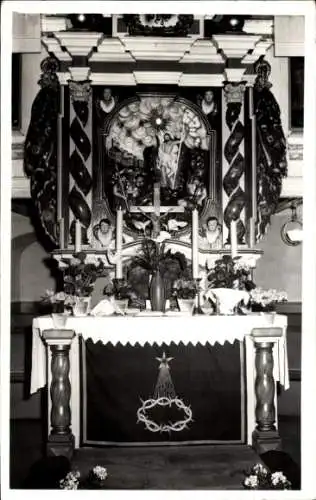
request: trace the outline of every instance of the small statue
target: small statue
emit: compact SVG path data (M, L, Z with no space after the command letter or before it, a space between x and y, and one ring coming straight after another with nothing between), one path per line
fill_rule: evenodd
M116 104L116 100L114 96L112 95L112 91L109 87L105 87L103 91L103 98L99 100L98 105L99 103L99 110L105 114L109 114L114 108Z
M206 90L200 104L203 114L207 116L209 122L211 122L212 118L218 113L218 108L216 103L214 100L214 95L213 90L210 89Z
M200 239L200 248L209 250L210 249L219 249L221 246L221 241L222 227L217 218L213 216L208 218L204 227L204 230Z
M102 218L99 223L93 227L93 234L98 243L99 247L107 249L110 245L113 237L113 229L109 220L105 218Z

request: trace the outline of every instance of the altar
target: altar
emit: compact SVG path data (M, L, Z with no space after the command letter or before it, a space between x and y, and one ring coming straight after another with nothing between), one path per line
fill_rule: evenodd
M85 44L80 30L51 31L46 41L51 53L42 63L41 90L34 103L25 146L24 163L31 179L31 191L40 224L53 249L51 255L56 262L56 292L50 295L51 303L61 292L73 312L64 328L55 328L50 316L34 318L31 393L48 385L51 396L48 403L48 453L71 456L73 448L92 441L85 423L91 407L91 381L84 351L89 345L93 370L94 345L112 346L113 360L106 351L104 359L112 363L122 345L139 351L139 375L133 370L133 410L129 410L129 422L146 419L136 406L153 398L148 384L136 389L137 381L148 376L143 370L146 356L141 351L157 345L157 350L149 352L152 379L163 374L162 386L173 395L161 393L162 402L172 400L183 406L187 420L196 419L195 427L221 418L219 412L208 413L216 392L207 391L207 383L221 387L221 376L236 389L227 411L236 428L233 434L222 429L219 434L238 439L261 452L279 447L276 383L289 388L286 337L287 318L281 315L255 314L256 306L273 306L284 299L284 294L275 290L263 290L253 282L256 262L263 252L256 246L265 236L278 205L283 179L287 174L286 148L278 104L270 89L271 66L263 57L274 41L265 35L243 35L243 44L236 53L236 34L229 32L199 40L190 28L193 17L177 25L173 37L163 43L134 31L133 16L123 16L124 35L117 30L107 37L101 32L85 32ZM186 374L186 363L180 351L184 345L193 350L208 346L211 355L232 346L236 376L215 358L202 392L204 401L195 415L197 390L190 395L188 390L195 384ZM76 317L75 306L90 301L100 277L108 282L97 300L127 301L130 309L136 308L141 314L134 316ZM220 309L219 289L240 297L229 309ZM196 315L183 316L180 302L188 299L195 302ZM118 444L107 429L93 439L108 444ZM109 52L117 59L119 71L113 74L107 64ZM121 387L118 395L104 387L104 409L107 399L120 399ZM192 371L208 371L206 356L204 368L195 359ZM118 374L111 379L104 361L104 382L119 380ZM90 431L95 421L102 429L103 417L92 420L90 415ZM192 62L197 62L201 72L192 75ZM116 435L131 443L133 431L131 426L128 440L118 431ZM205 41L210 56L200 58ZM130 63L142 66L144 71L131 71ZM199 442L204 440L201 429L193 437ZM165 314L167 301L172 302L171 315ZM223 386L222 395L229 400L230 394ZM120 412L112 411L112 423ZM210 73L201 67L205 63L210 66ZM176 380L178 368L184 378ZM174 389L170 381L174 374L176 382ZM43 105L48 111L41 120ZM217 398L218 409L225 399ZM101 354L97 363L103 369ZM121 369L125 362L119 361L117 369ZM205 439L217 439L209 433ZM128 362L124 376L128 379ZM195 51L195 35L199 49ZM200 314L205 306L208 314Z
M277 402L275 385L278 381L285 390L289 388L286 336L287 318L282 315L275 315L272 324L269 316L255 314L245 316L203 316L178 318L174 317L133 317L81 318L69 317L66 329L55 330L50 316L35 318L33 324L33 341L31 391L33 393L47 384L51 389L51 400L48 407L49 437L67 437L67 432L73 435L75 447L79 447L81 434L80 407L84 402L80 396L80 371L79 338L90 339L95 343L118 345L143 346L147 343L151 345L174 344L208 345L212 346L241 341L245 348L245 380L246 408L243 416L246 427L245 442L249 445L275 447L279 445L277 430ZM52 454L58 454L56 443L53 438L52 447Z

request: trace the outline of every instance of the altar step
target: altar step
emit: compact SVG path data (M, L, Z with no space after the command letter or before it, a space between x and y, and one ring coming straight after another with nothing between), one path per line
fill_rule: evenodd
M179 490L201 489L226 490L241 490L245 472L253 465L261 461L257 454L247 445L203 445L202 446L138 447L106 448L83 448L76 450L72 463L72 469L78 468L82 475L86 475L90 469L96 465L101 465L107 468L108 472L107 489L114 490L120 489Z

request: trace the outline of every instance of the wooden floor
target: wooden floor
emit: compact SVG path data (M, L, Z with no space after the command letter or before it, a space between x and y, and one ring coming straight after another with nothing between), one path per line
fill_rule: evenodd
M78 468L83 476L96 464L104 466L108 469L107 489L150 489L186 490L195 489L203 490L210 489L222 489L235 490L242 489L242 481L244 477L244 471L249 469L253 464L261 460L250 447L243 445L205 445L201 446L159 447L107 448L103 449L89 448L78 450L72 462L72 468Z
M259 461L259 457L248 446L232 445L205 446L167 447L99 448L81 449L76 451L71 468L78 467L83 475L92 467L98 464L107 467L109 476L106 486L110 489L173 489L177 490L190 489L241 489L241 483L244 477L243 470ZM30 473L33 465L40 464L43 456L44 435L40 421L26 421L12 420L11 426L10 481L11 488L24 488L28 478L33 477ZM300 466L300 425L297 419L280 420L280 431L284 451ZM298 475L296 470L292 471L282 457L274 455L269 457L262 455L262 459L268 467L284 471L294 484L294 477ZM35 482L39 480L39 469L42 475L46 472L52 478L52 469L57 475L56 466L49 469L41 467L36 469ZM59 477L64 477L66 471ZM42 489L49 486L42 485Z

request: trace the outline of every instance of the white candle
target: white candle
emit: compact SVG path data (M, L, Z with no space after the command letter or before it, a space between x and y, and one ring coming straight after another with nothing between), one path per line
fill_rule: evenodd
M199 222L198 217L198 211L199 210L195 209L192 212L192 273L193 279L194 279L198 278L199 274L199 266L198 245L198 226Z
M237 221L232 220L230 224L230 230L231 250L231 257L234 258L237 256Z
M61 218L59 220L59 245L60 249L63 249L64 247L64 220L65 219Z
M120 206L117 210L116 223L116 258L117 256L116 265L116 277L117 279L121 279L123 278L122 257L122 247L123 225L123 212Z
M75 251L76 253L80 252L81 248L81 224L79 220L77 219L76 218L75 227Z

